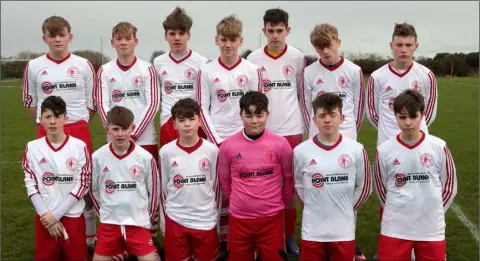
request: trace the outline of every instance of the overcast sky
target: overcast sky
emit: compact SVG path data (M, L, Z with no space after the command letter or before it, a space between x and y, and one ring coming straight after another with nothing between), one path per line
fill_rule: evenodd
M255 1L189 2L132 2L121 1L111 2L91 1L77 2L71 1L41 2L10 2L1 1L1 52L2 56L10 56L24 50L43 52L47 50L41 38L41 24L46 17L56 14L65 17L71 24L74 38L70 46L71 50L101 50L101 36L103 36L103 53L113 59L116 55L110 44L112 26L121 21L128 21L137 26L139 42L136 52L138 56L148 60L154 50L168 50L168 44L164 41L162 23L167 15L179 4L193 19L192 37L188 46L211 59L218 55L218 49L214 42L216 24L225 16L235 14L243 21L244 43L241 50L258 48L267 41L260 35L263 24L262 16L267 8L281 7L289 12L292 31L287 42L309 54L315 54L309 42L309 33L317 23L331 23L338 28L344 52L374 52L384 55L390 55L389 43L395 22L410 22L416 27L419 44L416 56L432 56L439 52L470 52L479 50L479 1L461 2L415 2L411 1L395 2L321 2L317 1L301 2Z

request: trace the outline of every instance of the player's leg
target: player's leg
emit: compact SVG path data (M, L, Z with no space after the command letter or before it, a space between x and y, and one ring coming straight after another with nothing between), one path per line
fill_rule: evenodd
M322 242L318 242L302 240L300 242L300 252L299 261L310 261L314 260L319 261L326 261L326 251L327 243Z
M410 255L414 245L413 241L401 239L381 235L379 236L378 251L378 261L405 261L410 259Z
M166 214L165 219L165 233L164 242L165 260L185 260L191 257L192 255L189 237L188 236L189 229L179 224L172 220Z
M327 243L327 247L328 259L330 261L354 260L355 254L355 240L351 240L353 241L347 241L331 242Z
M446 260L446 240L441 240L443 241L417 241L414 243L415 257L416 260L429 261L433 261Z
M97 241L94 252L93 261L112 260L112 257L126 250L122 241L122 236L121 227L118 225L106 224L100 223L98 228Z
M87 260L89 255L87 248L85 230L85 218L82 214L81 216L76 218L66 217L61 218L61 222L65 229L66 235L59 241L62 247L63 253L65 260Z
M201 261L213 261L218 259L220 253L219 248L219 240L216 226L209 230L202 230L190 229L190 233L193 251L193 259Z
M129 254L136 256L139 261L150 261L158 259L157 249L153 243L151 235L150 230L145 228L134 226L124 226L125 228L124 232L123 237L126 243L127 251Z
M261 260L283 261L287 259L287 255L285 251L284 226L284 215L283 210L274 216L262 218L252 220L253 225L252 228L256 233L257 236L255 242L256 248Z
M254 259L254 236L256 231L252 231L252 227L255 222L250 219L241 219L233 217L230 214L229 217L228 248L227 253L228 261L250 261Z
M48 231L43 225L40 221L40 216L36 214L35 221L35 261L45 261L60 260L61 256L61 250L60 245L57 240L50 235Z
M175 129L174 124L173 117L170 117L168 121L161 125L160 130L160 147L162 147L167 144L174 140L179 138L179 134L177 130Z

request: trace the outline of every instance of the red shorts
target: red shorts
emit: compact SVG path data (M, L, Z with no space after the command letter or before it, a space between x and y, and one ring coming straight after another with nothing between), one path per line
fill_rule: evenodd
M156 144L152 145L141 145L141 147L149 152L154 158L157 163L158 163L158 158L159 152L158 145Z
M90 153L91 154L93 153L93 149L91 137L87 122L83 120L82 120L64 125L64 130L65 134L70 135L85 142ZM42 124L37 125L37 138L41 138L45 136L47 134Z
M331 261L335 261L354 260L355 254L355 240L349 241L327 242L317 242L311 241L301 240L300 245L300 252L299 261L323 261L327 260Z
M106 224L100 223L98 227L97 236L97 243L94 251L97 255L106 256L113 256L126 250L130 254L136 256L143 256L156 251L156 247L154 246L150 230L145 228L126 225L123 233L120 225Z
M415 241L400 239L381 235L379 236L378 253L378 261L397 261L410 260L411 256L412 248L414 251L416 260L429 261L433 261L446 260L446 240L438 241Z
M170 142L179 138L179 134L177 130L176 129L175 130L173 117L170 117L167 122L164 123L160 128L160 147L164 146ZM198 131L198 135L202 138L207 139L207 137L205 133L201 127L199 127Z
M62 260L62 255L65 260L87 260L88 254L85 231L85 220L83 215L76 218L66 217L62 217L60 221L64 227L69 238L65 239L65 235L56 239L51 236L46 228L42 224L40 221L40 216L36 214L35 229L36 233L35 238L35 260L42 261L47 261Z
M172 220L166 214L165 242L164 240L165 258L167 260L187 260L191 257L199 261L212 261L217 259L219 255L219 240L216 226L209 230L201 230L184 227Z
M302 134L298 134L296 135L284 136L287 140L292 148L293 149L301 143L303 142L303 136Z
M255 249L262 260L277 261L284 261L285 251L284 218L283 210L281 211L273 216L253 219L246 219L236 218L229 214L228 252L229 250L228 261L234 261L254 260Z

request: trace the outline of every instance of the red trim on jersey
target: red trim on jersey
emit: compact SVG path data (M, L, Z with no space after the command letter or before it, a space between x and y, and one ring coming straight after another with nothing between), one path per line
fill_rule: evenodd
M87 180L91 177L92 171L92 164L89 151L88 150L86 146L84 148L85 160L85 164L82 168L80 174L80 186L77 192L78 193L75 193L71 192L70 194L79 200L79 199L83 198L88 191L89 187L88 182Z
M212 131L210 129L208 125L204 114L204 110L201 110L200 113L200 123L205 133L210 140L217 145L218 145L217 141L216 141ZM202 89L201 78L201 74L202 76L201 70L199 70L197 78L197 96L196 96L198 104L199 104L200 108L202 108L201 87Z
M316 137L315 135L312 139L314 143L315 144L319 147L327 151L333 150L335 148L339 145L342 140L343 139L341 134L340 133L338 140L332 145L328 147L318 142Z
M156 113L154 112L158 111L159 104L158 93L159 90L158 85L158 76L155 69L154 70L153 66L149 66L148 69L149 69L150 79L150 105L142 121L136 129L134 133L134 138L137 139L143 134L146 128L147 128L154 118Z
M447 206L446 205L449 201L453 193L454 187L454 165L452 157L450 152L448 148L446 146L444 147L444 151L446 158L446 181L443 188L442 194L443 202L443 206Z
M361 194L357 202L354 206L354 210L356 211L360 206L366 202L369 196L371 189L372 184L371 175L371 171L367 153L365 149L363 147L362 151L364 164L364 182Z
M427 126L431 124L431 121L434 110L437 97L437 84L436 79L433 73L429 71L428 75L430 84L429 96L429 100L427 102L426 110L425 114L425 118Z
M411 64L409 67L408 67L406 71L400 74L401 73L399 73L391 66L392 62L388 63L388 67L391 72L399 77L402 77L406 75L410 71L413 66L413 60Z
M385 185L382 180L382 175L379 160L378 155L378 151L377 151L375 156L374 167L374 175L377 191L378 195L382 205L385 203L386 197L386 189Z
M215 196L216 208L217 210L220 209L221 193L220 193L221 191L219 177L218 169L219 171L218 165L218 161L217 159L216 166L216 171L215 176L216 174L215 181Z
M28 61L27 63L24 70L23 79L22 92L23 90L23 99L24 107L29 108L31 107L31 102L32 104L33 99L32 95L29 94L29 79L28 75L29 63Z
M134 59L131 64L126 67L121 64L120 63L118 59L116 59L116 63L118 67L119 68L123 71L125 72L129 70L136 62L137 61L137 57L135 56L134 55Z
M158 203L157 198L158 188L160 183L158 181L159 175L157 165L155 159L152 157L150 164L152 179L152 192L150 196L150 203L149 210L150 220L152 224L152 225L156 225L158 217L159 211L159 201Z
M268 51L268 45L265 45L264 50L265 54L269 57L275 60L276 60L281 57L286 53L288 48L288 44L285 44L285 46L283 50L276 56L271 55Z
M189 58L192 54L192 50L190 49L187 55L183 58L179 60L176 60L171 54L171 52L169 52L169 56L171 60L177 64L178 64L184 61Z
M199 140L196 144L191 147L187 147L183 146L179 143L179 139L177 140L176 145L181 149L189 154L193 153L196 150L203 144L203 139L201 138L199 138Z
M364 79L362 69L360 69L360 89L358 106L357 111L356 125L357 129L357 133L359 133L361 126L363 122L364 116L364 107L365 109L364 102L365 90Z
M62 59L61 60L57 60L51 57L49 53L47 53L46 56L48 59L57 64L61 64L62 63L71 57L71 53L68 53L68 55Z
M344 62L344 57L340 56L341 59L340 60L335 66L331 68L327 65L324 63L323 62L321 58L320 57L319 62L323 67L332 72L339 68Z
M235 64L230 67L229 67L222 62L219 56L218 60L219 64L224 68L229 71L233 70L235 68L242 62L242 59L239 55L238 60Z
M298 88L299 92L299 101L301 105L302 111L302 115L306 131L308 132L310 127L310 115L308 110L307 107L305 96L304 74L305 72L307 59L308 58L304 57L304 61L302 71L300 76L300 80Z
M37 191L29 196L30 197L36 194L40 194L39 189L38 191L38 181L35 174L34 175L34 171L30 168L29 163L27 156L28 150L28 146L26 146L23 159L22 164L23 169L28 173L31 179L35 180L35 182L37 185L35 185L35 191Z
M260 68L257 69L258 83L258 88L257 86L258 92L263 93L264 93L263 88L263 80L261 70Z
M92 99L93 108L88 108L94 111L96 111L95 93L96 89L97 89L96 85L97 85L96 73L94 67L91 63L91 62L87 60L87 64L88 64L90 69L92 73L92 81L93 79L92 88L92 96L89 98ZM88 104L88 96L87 98L87 106Z
M104 127L105 129L108 126L107 121L106 113L103 107L102 84L102 80L101 80L103 72L103 67L100 67L97 73L96 95L95 93L96 98L97 110L99 114Z
M109 148L111 152L116 158L120 160L130 155L133 151L135 148L135 143L134 143L130 141L130 146L126 153L122 155L118 155L114 150L113 147L113 143L111 143L109 144Z
M375 103L375 95L374 78L370 76L367 86L367 104L369 112L368 114L371 121L375 126L376 127L378 127L378 113L376 112Z
M66 135L66 137L62 144L57 148L54 148L53 146L48 139L48 136L45 136L45 139L47 144L50 148L51 149L55 152L57 152L61 150L65 145L68 141L69 139L69 135Z
M420 130L421 134L421 138L413 145L409 145L405 143L405 142L401 140L400 135L399 133L396 138L399 143L409 149L413 149L417 147L423 142L425 138L425 134L424 132Z

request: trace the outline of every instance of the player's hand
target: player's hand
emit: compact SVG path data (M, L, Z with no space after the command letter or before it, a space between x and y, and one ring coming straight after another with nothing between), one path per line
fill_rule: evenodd
M63 232L64 228L61 222L56 222L54 225L47 229L49 233L53 238L57 238L63 236Z
M40 220L42 224L47 229L53 226L58 220L55 219L51 211L48 212L40 218Z

